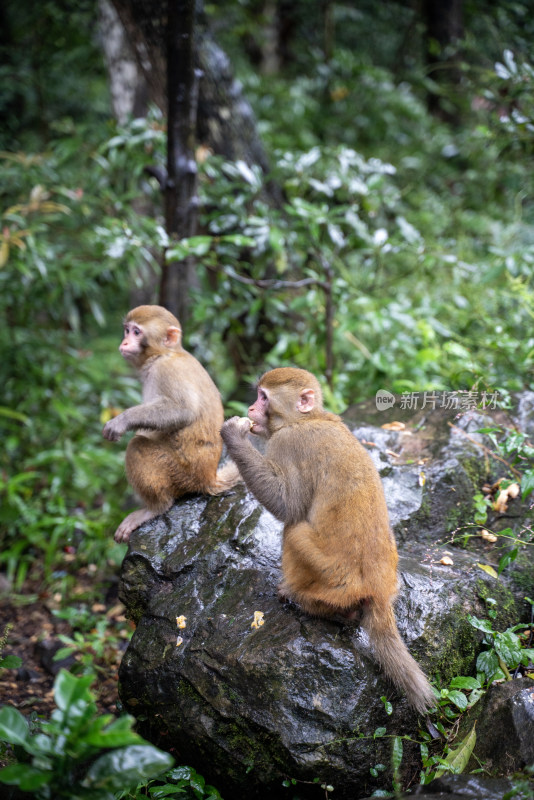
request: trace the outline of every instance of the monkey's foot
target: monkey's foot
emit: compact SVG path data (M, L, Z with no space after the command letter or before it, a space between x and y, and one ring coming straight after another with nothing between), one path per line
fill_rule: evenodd
M292 601L292 596L290 591L286 584L282 580L278 585L277 589L277 593L279 601L282 602Z
M114 535L115 541L120 543L129 541L130 536L132 532L145 522L146 522L163 512L155 512L148 509L139 509L129 514L121 523L118 527Z

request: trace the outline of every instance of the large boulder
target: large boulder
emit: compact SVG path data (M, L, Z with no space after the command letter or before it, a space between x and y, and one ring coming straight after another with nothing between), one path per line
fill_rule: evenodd
M120 668L120 692L124 707L138 718L141 734L173 753L179 763L194 765L227 799L325 796L317 783L335 786L335 798L355 800L392 783L389 768L370 771L375 765L390 765L393 736L417 733L418 720L407 702L386 680L372 657L365 634L356 626L309 618L294 605L277 600L282 526L241 486L219 498L196 497L178 501L170 511L134 532L122 569L121 596L137 627ZM476 430L492 421L472 414L453 420L443 412L432 410L400 432L379 428L386 418L375 411L373 427L368 407L348 411L345 421L368 447L381 473L400 552L400 589L396 610L399 628L412 653L438 686L457 674L472 674L481 636L467 621L467 613L485 616L485 598L494 597L500 614L494 624L504 628L517 621L520 614L513 587L488 575L478 564L496 563L495 545L472 538L470 551L451 547L450 538L459 525L472 520L473 495L486 477L488 462L481 447L490 443ZM412 776L418 772L418 747L405 742L402 769ZM385 700L392 702L393 713L387 714Z

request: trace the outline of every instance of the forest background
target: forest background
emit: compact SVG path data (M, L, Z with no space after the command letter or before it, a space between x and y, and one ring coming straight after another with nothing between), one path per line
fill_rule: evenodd
M123 620L110 617L97 633L98 602L115 582L125 548L110 535L132 502L124 475L123 448L102 440L102 425L120 410L139 401L139 385L117 354L123 314L139 302L162 302L178 313L184 326L184 344L207 368L221 390L228 413L242 413L250 400L249 387L266 368L293 363L323 376L327 406L337 412L384 389L400 394L435 390L497 393L505 407L513 392L532 387L534 294L531 280L534 267L534 68L531 63L534 22L528 0L513 2L309 2L305 0L228 0L202 4L176 3L183 16L162 16L160 3L45 0L37 4L8 0L0 9L0 283L1 345L0 564L4 585L20 605L38 601L67 620L79 638L73 650L85 665L116 646ZM183 72L162 80L173 31L187 34L191 47ZM175 128L182 151L169 156L166 122L177 97L188 100L186 129ZM185 162L185 193L171 209L167 176Z

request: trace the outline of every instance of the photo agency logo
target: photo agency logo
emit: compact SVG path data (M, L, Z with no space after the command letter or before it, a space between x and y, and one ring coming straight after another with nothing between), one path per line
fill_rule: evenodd
M376 392L375 402L378 411L384 411L396 405L402 410L434 409L439 408L459 412L471 411L478 409L496 409L499 402L499 392L466 390L450 391L440 391L406 392L396 397L389 391L381 389Z
M376 405L378 411L383 411L395 405L395 396L387 390L380 389L376 393Z

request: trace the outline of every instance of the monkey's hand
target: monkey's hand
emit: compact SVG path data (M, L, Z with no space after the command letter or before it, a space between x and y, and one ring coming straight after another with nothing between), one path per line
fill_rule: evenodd
M122 414L108 421L103 429L102 434L104 438L110 441L118 441L126 431L126 430L121 419Z
M246 438L251 429L251 421L247 418L235 416L226 421L221 428L221 436L227 445L232 441L238 441Z

